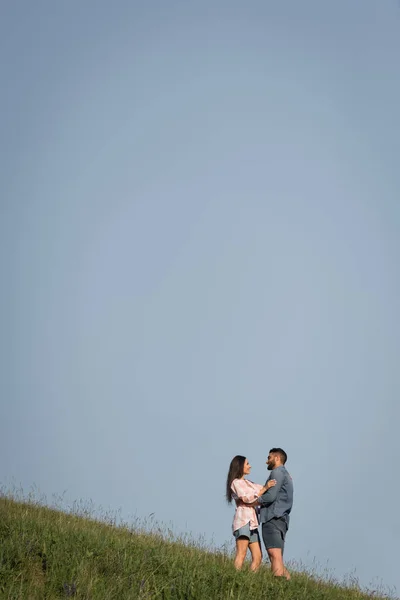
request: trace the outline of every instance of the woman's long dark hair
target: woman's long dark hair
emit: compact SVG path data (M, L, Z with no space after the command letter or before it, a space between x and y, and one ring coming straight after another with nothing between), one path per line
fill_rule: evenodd
M232 494L231 485L234 479L243 477L244 466L246 457L240 455L236 455L231 461L228 473L226 484L226 499L229 504L232 500Z

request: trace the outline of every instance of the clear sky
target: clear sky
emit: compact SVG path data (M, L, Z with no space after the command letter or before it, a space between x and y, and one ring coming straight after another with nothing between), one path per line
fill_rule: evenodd
M1 367L0 471L3 484L14 480L27 490L33 484L50 497L66 490L67 500L86 499L129 515L149 516L219 544L230 541L233 510L223 500L228 463L235 454L246 454L253 466L252 479L263 484L266 477L265 460L270 446L282 446L289 454L288 467L295 481L295 501L286 557L312 566L314 560L340 577L355 571L363 585L400 586L398 559L400 535L399 501L400 285L399 271L400 183L400 4L394 0L247 0L146 0L5 1L0 6L0 167Z

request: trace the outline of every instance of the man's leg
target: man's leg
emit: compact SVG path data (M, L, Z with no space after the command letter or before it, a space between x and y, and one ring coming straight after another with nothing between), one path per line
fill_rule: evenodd
M282 551L280 548L267 548L268 555L271 563L271 568L273 575L280 577L285 575L284 571L285 571L283 562Z
M272 520L266 523L263 523L262 528L262 533L264 544L270 560L272 573L276 576L281 577L285 577L288 581L290 578L290 574L284 566L283 559L284 541L285 535L281 527L276 524L275 520Z

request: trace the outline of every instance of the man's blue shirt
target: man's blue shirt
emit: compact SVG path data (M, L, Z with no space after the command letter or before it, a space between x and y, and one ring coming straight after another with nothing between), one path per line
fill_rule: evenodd
M276 485L270 488L258 499L261 506L260 513L260 522L265 523L274 518L278 518L283 517L289 526L289 515L291 511L293 503L293 481L287 469L282 465L272 470L269 479L276 479Z

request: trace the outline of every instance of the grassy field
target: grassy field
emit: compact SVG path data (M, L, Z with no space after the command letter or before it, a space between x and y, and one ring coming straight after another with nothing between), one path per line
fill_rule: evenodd
M255 575L246 568L239 573L234 570L231 555L226 551L208 551L195 541L174 539L172 534L159 527L150 532L139 526L114 526L112 518L94 519L88 510L85 515L67 513L46 507L35 501L17 501L4 494L0 496L0 599L48 600L64 598L88 599L195 600L231 599L274 600L307 599L354 600L383 598L375 593L367 594L354 586L346 588L334 582L323 581L304 572L294 572L290 582L272 578L267 564Z

